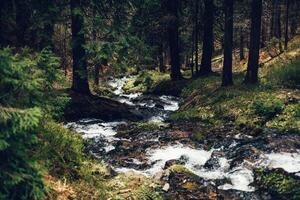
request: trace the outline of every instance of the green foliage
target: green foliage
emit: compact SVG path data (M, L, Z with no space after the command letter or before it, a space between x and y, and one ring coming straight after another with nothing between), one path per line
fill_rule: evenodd
M40 160L44 163L49 170L51 174L62 177L62 176L73 177L78 177L78 172L82 163L83 155L83 149L84 145L83 140L81 136L65 128L61 125L54 122L46 122L41 129L40 140L36 156Z
M164 73L162 73L155 71L142 71L137 76L130 80L125 84L123 88L125 92L146 92L152 89L157 85L163 81L169 79L169 75Z
M258 181L260 185L263 189L269 190L274 198L284 199L295 200L300 198L300 193L299 189L300 185L300 181L282 173L278 172L264 173L263 170L257 170L257 173L259 177Z
M38 54L31 53L29 49L22 49L18 54L13 54L13 49L8 48L0 50L0 102L2 105L6 105L22 107L31 106L43 106L48 104L44 101L48 102L55 99L56 95L50 94L50 89L53 89L54 83L59 83L63 80L61 71L59 68L59 61L57 57L47 49L45 49Z
M204 135L203 134L198 132L199 133L194 133L192 136L192 138L194 141L201 142L204 140Z
M299 88L300 86L300 66L299 68L300 62L300 58L298 58L286 65L282 65L278 66L271 70L267 76L268 80L271 80L272 83L279 84L293 88Z
M33 145L37 144L37 129L42 116L41 110L37 108L27 109L17 109L0 107L0 133L1 131L0 140L0 179L1 185L0 192L0 196L6 199L41 199L44 195L44 185L42 180L42 176L36 163L30 154Z
M40 165L38 165L34 156L33 150L38 144L38 139L37 135L43 120L45 120L45 116L49 116L51 110L60 110L66 100L56 100L57 94L53 93L54 85L62 80L59 68L59 59L50 51L46 49L38 53L33 53L28 49L19 49L17 54L14 49L5 48L0 50L0 145L0 181L2 184L0 190L0 196L6 199L43 199L45 191Z
M125 128L121 126L118 130L118 135L124 135L133 133L133 134L137 133L150 131L163 129L168 127L169 125L163 122L133 122L128 125L127 124L126 128Z
M252 103L252 107L254 110L255 114L265 118L266 120L270 120L271 119L282 111L284 107L284 103L280 100L275 98L273 99L264 98L260 98L253 101L255 102Z
M54 55L49 49L43 49L38 55L36 59L38 69L40 70L38 76L40 78L44 81L43 82L42 86L45 91L53 89L55 83L62 83L64 80L63 76L63 72L59 64L60 62L59 58Z
M277 128L284 131L291 131L300 133L300 102L299 102L295 104L290 104L286 106L282 112L282 114L276 117L272 121L268 123L268 126ZM288 130L287 128L288 126Z

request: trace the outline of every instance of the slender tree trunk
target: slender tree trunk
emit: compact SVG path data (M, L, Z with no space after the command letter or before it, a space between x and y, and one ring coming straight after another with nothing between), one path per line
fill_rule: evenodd
M265 24L262 24L261 37L261 42L260 47L263 48L266 46L267 34L267 32Z
M4 16L4 12L3 14L4 10L5 3L4 1L0 1L0 28L1 26L0 31L0 47L2 47L6 45L4 34L3 28L1 28L5 25L3 25L4 21L4 19L3 21L5 14Z
M94 67L95 72L94 77L94 84L97 88L99 86L100 78L99 74L100 68L99 64L97 62Z
M20 47L24 47L25 45L29 45L28 41L27 43L28 33L29 21L30 17L30 13L28 9L29 7L27 4L27 2L23 0L15 0L16 12L16 28L17 26L16 35L16 40L17 38L16 46Z
M262 0L252 0L251 7L251 23L250 44L249 55L247 73L245 79L245 83L255 84L258 83L258 78L259 58L259 50L260 42L261 26L262 6Z
M275 20L275 37L278 39L280 52L284 51L283 50L281 39L282 39L281 20L281 8L279 4L279 0L275 0L275 11L276 15Z
M101 58L99 62L99 60L96 60L96 63L92 63L94 64L94 87L95 85L97 89L98 88L100 81L100 66L102 65L102 61ZM97 42L96 24L96 16L97 12L95 4L92 9L93 9L92 12L93 16L92 23L92 38L94 42Z
M195 40L194 33L195 35L195 30L193 30L192 37L192 46L191 61L190 65L192 77L194 77L194 52L195 44Z
M88 81L87 65L86 58L86 53L84 48L85 42L85 40L83 30L83 19L81 7L81 1L79 0L71 0L70 5L71 3L71 7L72 35L72 42L73 64L73 77L72 90L76 92L86 94L90 94L89 86Z
M244 60L245 59L244 52L244 39L243 30L244 29L240 28L240 38L239 51L240 49L239 54L240 56L240 60Z
M297 5L298 5L298 4L297 0L293 0L292 3L291 9L292 7L292 9L290 17L291 28L290 29L290 33L292 36L296 35L297 27L297 25L298 11L299 13L298 9L299 9Z
M163 44L161 44L159 50L159 71L163 73L165 72L164 57L164 51Z
M179 40L178 21L178 13L180 0L167 0L167 5L168 12L170 15L170 17L168 25L168 36L170 49L171 63L171 75L170 75L172 80L178 80L182 79L182 75L180 69L180 65L179 46Z
M213 51L213 33L214 13L214 5L213 0L204 0L205 7L204 16L205 21L204 22L204 29L203 42L202 57L200 71L200 75L203 75L208 74L212 72L212 63L211 63Z
M233 0L225 0L225 24L224 43L224 58L223 67L222 82L222 86L226 86L233 85L232 74L232 59L233 39Z
M62 61L64 68L65 76L69 75L68 74L68 64L67 60L68 56L67 41L67 38L68 24L66 19L63 27L64 31L63 44L63 52Z
M272 0L272 6L271 19L270 38L276 37L276 15L277 11L275 10L277 10L276 5L277 7L277 0Z
M199 39L199 23L198 19L199 15L199 0L194 0L196 1L195 8L195 45L194 43L195 47L195 65L196 73L198 73L198 69L199 63L198 58L199 60L199 47L198 45L199 41L198 37Z
M285 4L286 4L285 7L286 5L285 16L285 38L284 49L287 50L288 48L289 32L289 7L290 1L288 0L284 0L286 1Z

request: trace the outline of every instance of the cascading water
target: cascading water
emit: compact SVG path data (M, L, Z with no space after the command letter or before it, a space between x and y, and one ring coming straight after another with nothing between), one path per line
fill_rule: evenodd
M233 165L234 161L226 155L235 152L242 148L244 143L252 139L246 135L238 134L231 137L230 143L227 147L221 146L221 148L212 148L206 151L202 148L184 144L180 141L170 141L167 145L161 146L156 146L161 136L157 135L148 140L149 144L145 146L141 153L145 155L143 161L135 157L126 160L127 166L113 166L117 172L124 172L132 170L147 176L152 176L162 171L167 161L183 159L185 166L197 175L207 180L217 180L228 179L230 183L225 183L218 186L219 189L226 190L232 189L249 192L256 190L251 184L254 180L253 169L258 167L281 168L290 173L295 173L296 177L300 175L300 152L297 150L292 153L276 152L277 153L267 152L261 152L260 156L251 161L244 159L238 165ZM179 99L171 96L165 96L144 95L141 93L125 94L122 88L126 82L133 77L125 77L120 79L113 79L107 82L113 89L114 94L116 95L115 100L135 106L139 106L145 108L155 108L159 106L153 114L148 120L154 122L162 122L167 118L169 113L178 109ZM117 132L116 127L126 123L126 121L105 122L95 119L84 119L79 121L66 124L67 127L82 133L84 138L91 139L95 142L101 141L99 148L100 155L107 155L115 149L118 142L126 141L131 142L130 138L125 139L116 137ZM213 161L212 167L206 167L207 163ZM150 137L148 132L144 134ZM225 152L225 155L220 153L217 152Z

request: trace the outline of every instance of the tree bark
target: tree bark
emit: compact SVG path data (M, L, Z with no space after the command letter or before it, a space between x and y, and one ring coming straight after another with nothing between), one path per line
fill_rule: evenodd
M222 86L226 86L233 85L232 74L232 59L233 39L233 0L225 0L225 24L224 43L224 58L223 67L222 82Z
M72 0L70 1L71 7L71 14L72 28L71 26L72 32L72 42L73 64L73 77L72 90L79 93L86 94L90 94L89 86L88 81L87 65L86 58L86 53L84 48L85 42L84 34L83 29L83 19L81 7L81 1L79 0Z
M194 0L196 1L195 8L195 17L194 15L195 19L195 45L194 43L195 47L195 67L196 73L198 73L199 61L198 62L199 56L199 49L198 45L199 39L199 23L198 19L199 15L199 0Z
M161 44L160 46L159 53L159 71L163 73L165 72L165 68L164 55L164 50L163 46L165 45Z
M200 69L199 75L204 75L208 74L212 72L212 65L211 63L213 51L213 33L214 13L214 4L213 0L204 0L205 7L204 16L205 21L204 24L203 46L202 53L202 57Z
M281 20L281 8L279 4L279 0L275 0L275 16L276 14L275 21L275 37L278 39L280 52L284 51L283 50L281 39L282 39Z
M290 32L291 36L292 36L296 35L297 29L297 24L299 9L299 5L298 7L299 3L296 1L298 0L293 0L291 4L292 4L291 9L292 7L290 18L291 27Z
M17 28L16 33L16 37L17 41L16 42L16 46L21 47L25 47L23 46L29 45L28 38L28 32L30 15L30 11L28 10L29 6L28 6L26 1L22 0L15 0L16 12L16 26Z
M167 0L167 8L169 16L168 29L168 35L170 51L171 61L171 72L170 76L173 81L182 79L182 75L180 69L180 65L179 46L179 42L178 21L178 13L180 0Z
M262 0L252 0L251 7L251 23L250 44L249 55L247 71L245 79L245 83L255 84L258 83L258 77L259 57L260 38L261 30L261 26L262 6Z
M243 30L244 29L240 28L240 38L239 51L240 49L239 54L240 56L240 60L244 60L245 59L244 52L244 39Z
M290 1L288 0L284 0L286 1L285 4L286 4L285 7L286 5L285 16L285 38L284 49L287 50L288 48L289 32L289 9Z

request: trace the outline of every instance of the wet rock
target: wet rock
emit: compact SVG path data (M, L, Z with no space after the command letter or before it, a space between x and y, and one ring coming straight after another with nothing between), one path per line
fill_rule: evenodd
M155 104L155 107L160 109L164 109L164 106L160 104Z
M70 91L69 95L70 95L71 99L70 103L69 103L64 112L64 117L67 121L83 119L84 118L96 118L104 120L112 120L123 119L134 120L134 121L143 119L143 114L135 109L134 107L124 104L123 104L111 99L97 96L93 95L86 95L77 93Z
M168 191L170 187L169 183L165 183L165 184L162 189L163 191L168 192Z
M168 80L169 81L164 81L160 83L153 89L148 93L152 94L161 95L166 95L179 96L182 90L190 81L190 80L171 81Z
M211 157L204 165L203 167L206 169L213 170L211 169L216 169L220 167L219 160L217 157Z
M164 169L167 169L173 165L178 164L178 165L182 165L186 163L184 161L179 159L180 160L174 159L172 160L170 160L165 163Z

